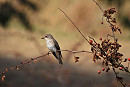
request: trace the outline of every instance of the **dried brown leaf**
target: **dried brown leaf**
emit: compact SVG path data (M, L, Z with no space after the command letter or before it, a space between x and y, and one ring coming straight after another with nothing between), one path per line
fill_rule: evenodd
M75 61L75 62L79 62L79 57L74 57Z

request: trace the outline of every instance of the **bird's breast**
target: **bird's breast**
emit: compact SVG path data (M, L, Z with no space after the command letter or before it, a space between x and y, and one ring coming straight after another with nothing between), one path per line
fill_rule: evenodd
M48 49L52 52L56 52L56 48L54 43L53 40L46 40L46 42Z

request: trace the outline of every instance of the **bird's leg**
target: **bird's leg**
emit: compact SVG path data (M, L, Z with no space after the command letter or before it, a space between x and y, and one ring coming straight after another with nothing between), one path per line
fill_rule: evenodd
M51 54L51 52L50 50L47 54L47 55Z

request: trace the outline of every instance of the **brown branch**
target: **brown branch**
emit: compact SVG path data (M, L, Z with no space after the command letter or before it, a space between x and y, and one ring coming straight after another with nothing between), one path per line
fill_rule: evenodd
M92 53L93 52L87 51L82 50L84 51L78 51L66 50L58 50L61 51L65 51L73 53L80 53L84 52L88 53Z
M98 6L101 11L104 12L100 5L94 0L93 0Z
M69 20L74 26L82 36L85 40L89 43L88 39L84 36L80 30L75 24L68 16L64 11L59 8L58 8Z
M114 30L112 30L114 39L115 42L116 40Z
M93 38L90 36L87 37L91 38L97 45L97 43L94 38Z
M109 18L106 19L108 20L106 20L110 26L111 28L113 25L109 20ZM116 40L114 30L112 29L114 41Z
M113 68L113 72L115 73L117 81L118 81L125 87L126 87L126 84L123 83L123 78L118 76L119 72L118 74L115 70L115 68Z
M30 64L33 60L35 62L37 60L50 54L51 54L50 50L49 52L43 55L39 56L35 58L31 58L29 61L21 62L22 63L13 67L7 68L6 67L5 71L4 71L1 73L0 74L2 74L2 75L9 71L15 70L21 68L21 66L25 65L26 64ZM77 51L67 50L57 50L60 51L65 51L73 53L83 53L81 52L93 53L89 51L83 51L85 50L81 51Z
M108 40L108 36L110 36L114 38L114 41L116 41L115 32L117 29L121 34L120 28L119 30L116 26L116 21L115 18L112 17L112 14L116 12L116 10L114 8L108 9L104 11L98 3L94 0L93 0L97 5L102 12L103 12L103 16L106 17L106 21L110 26L112 30L113 35L109 35L108 33L107 38ZM116 76L117 81L119 81L120 82L122 86L126 87L126 84L123 83L123 78L118 76L118 73L116 72L114 67L113 66L113 70ZM129 72L128 69L126 69L122 64L121 68L122 66L126 72ZM114 54L115 54L118 52L116 51ZM103 22L103 18L102 21ZM113 24L114 22L115 24ZM111 12L111 13L110 14L110 12ZM102 24L103 24L104 23L102 23Z
M106 21L107 21L109 25L110 23L110 27L114 26L113 25L110 21L108 17L106 17ZM94 0L93 0L97 5L102 12L104 13L104 11L98 3ZM116 40L114 30L112 30L113 34L114 42Z
M109 34L107 34L107 39L108 41L108 36L113 37L115 37Z
M2 75L9 71L11 71L17 69L18 69L22 66L26 64L30 64L32 61L36 61L37 59L41 59L40 58L48 55L52 53L48 52L47 54L42 55L35 58L31 58L29 61L21 62L22 63L13 67L7 68L6 67L5 71L4 71L1 73L0 74L2 74Z

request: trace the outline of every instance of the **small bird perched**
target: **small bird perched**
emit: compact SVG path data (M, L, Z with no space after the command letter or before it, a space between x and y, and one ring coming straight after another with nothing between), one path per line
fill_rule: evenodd
M47 34L42 38L40 39L45 39L46 41L47 48L51 51L54 56L59 60L59 64L63 64L62 60L62 56L58 42L55 40L51 34Z

